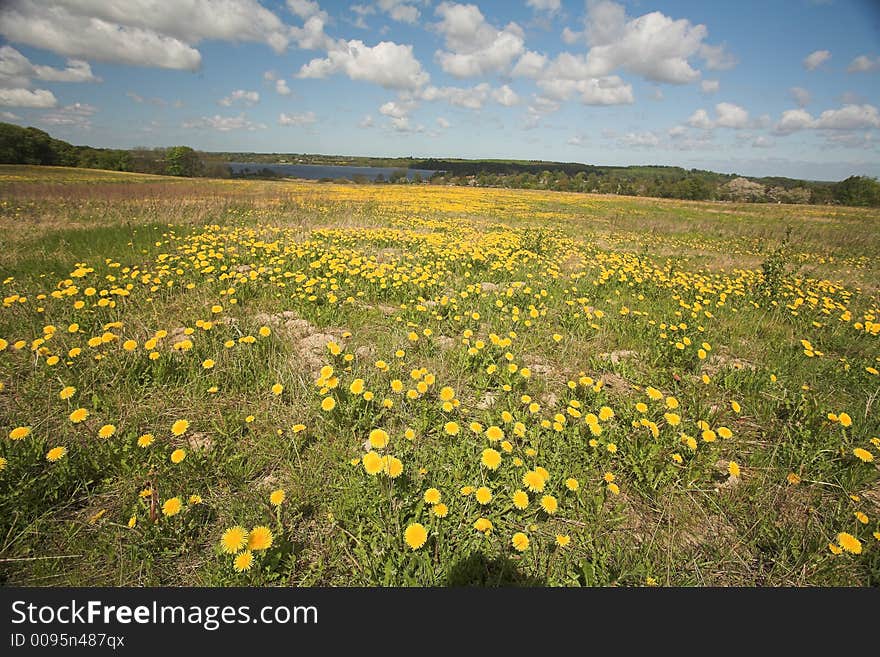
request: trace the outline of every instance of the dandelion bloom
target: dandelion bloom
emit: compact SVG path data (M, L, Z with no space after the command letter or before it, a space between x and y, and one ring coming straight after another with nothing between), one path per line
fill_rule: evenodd
M523 475L522 482L531 492L543 492L546 481L545 478L538 472L533 470L530 470Z
M428 535L427 531L423 525L419 523L409 524L405 531L404 537L407 544L411 549L416 550L420 548L425 544Z
M540 503L542 508L547 514L551 515L555 514L558 508L558 503L555 497L550 495L544 495L541 499Z
M487 428L485 434L488 440L495 442L500 440L505 437L504 431L498 426L492 425Z
M63 446L59 446L53 448L48 451L45 458L51 462L56 462L67 454L67 448Z
M375 475L382 471L384 464L382 459L379 455L372 451L365 454L362 458L362 462L365 472L370 475Z
M859 511L858 511L854 513L855 518L861 523L864 524L868 524L869 520L868 516L863 512Z
M523 510L527 508L529 504L529 498L526 492L521 490L518 490L513 494L512 498L514 506L519 510Z
M186 432L190 425L189 421L185 419L181 419L174 422L171 428L171 433L175 436L179 436Z
M577 479L573 478L569 478L565 480L565 484L568 490L574 492L579 489L579 483Z
M248 543L247 548L252 551L265 550L271 547L273 543L273 535L270 529L265 526L256 526L250 533L248 537Z
M65 386L59 393L59 399L66 400L72 397L76 393L76 388L72 386Z
M453 388L446 386L448 387L443 387L440 391L439 396L442 401L451 401L455 396L455 392Z
M382 449L387 446L389 440L389 436L387 432L381 429L373 429L369 435L369 444L375 449Z
M489 448L482 451L481 464L485 467L491 470L497 470L502 460L499 452L493 449Z
M739 413L741 412L741 406L737 401L733 400L729 403L731 403L731 407L734 412Z
M179 497L174 497L165 501L162 507L162 512L165 516L170 517L175 515L179 513L182 507L182 503Z
M182 449L177 449L172 452L170 457L171 463L178 464L183 461L186 456L186 452Z
M439 518L445 518L448 514L448 509L447 504L439 503L432 506L432 512L435 516Z
M383 459L383 471L392 479L396 478L402 474L403 470L403 463L397 457L387 456Z
M89 413L87 409L82 408L78 408L69 414L69 418L71 422L75 423L79 423L83 421L88 417Z
M221 548L225 553L232 554L236 554L245 548L248 543L248 531L243 527L237 525L226 530L221 537Z
M620 491L619 486L615 483L611 483L609 484L608 485L608 489L611 493L615 495L619 495Z
M492 531L493 525L491 521L485 518L479 518L474 524L473 526L475 530L487 534Z
M26 426L19 426L10 431L9 436L10 440L21 440L25 438L31 434L31 428Z
M261 326L258 332L261 337L268 337L271 333L271 329L267 326Z
M332 397L324 397L321 404L321 409L326 412L332 411L336 406L336 400Z
M789 473L786 478L789 484L793 485L797 485L801 482L801 478L798 474L794 473Z
M741 471L739 466L735 461L730 461L728 465L728 472L731 477L740 477Z
M253 555L251 551L244 551L237 555L234 560L234 570L237 572L243 572L249 570L253 563Z
M153 444L155 439L154 435L150 433L146 433L137 438L137 445L142 448L146 448Z
M856 448L852 451L854 455L863 462L870 462L874 460L874 457L872 453L862 448Z
M460 494L464 496L468 496L474 492L475 491L475 487L470 485L465 485L467 486L463 486L460 490Z
M3 457L0 457L0 471L4 471L8 463L7 459Z
M724 439L728 439L732 438L733 434L729 428L723 426L718 428L717 432L718 436Z
M852 419L846 412L838 414L838 420L842 426L846 427L850 427L852 424Z
M714 442L717 437L716 432L710 429L706 429L702 431L702 439L706 442Z
M555 538L556 544L560 547L565 547L569 545L570 541L570 536L562 534L557 534Z
M425 493L423 498L426 503L431 504L438 504L441 500L441 494L439 490L435 488L429 488Z
M193 494L192 496L191 494L188 500L188 503L192 505L200 504L204 501L203 500L201 496L197 494Z
M281 394L282 393L284 388L282 384L278 383L274 383L276 384L272 385L271 390L272 394L277 396Z
M458 434L460 430L458 423L451 421L444 424L444 429L445 433L449 435L453 435L453 436Z
M607 444L606 448L608 452L613 454L617 452L618 450L617 445L614 443L610 443L608 444Z
M492 499L492 494L491 490L487 487L483 486L476 490L475 495L477 502L483 505L488 504Z
M270 494L270 503L274 506L278 507L284 502L286 498L286 492L282 489L277 489Z
M99 429L98 433L99 437L104 438L108 438L114 435L116 431L116 427L111 424L105 424Z
M600 407L600 410L598 416L599 420L604 421L609 420L615 416L613 409L607 406Z
M846 551L856 555L862 553L862 544L857 538L846 532L840 532L837 537L838 542L841 548Z
M526 534L518 532L513 535L512 540L512 545L518 552L522 552L529 548L529 540Z

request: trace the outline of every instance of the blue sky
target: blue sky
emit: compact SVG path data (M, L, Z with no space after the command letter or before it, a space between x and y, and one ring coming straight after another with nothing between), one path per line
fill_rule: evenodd
M880 176L880 4L873 0L775 0L723 2L688 0L520 0L469 3L429 0L362 0L358 3L305 0L5 0L0 6L0 120L39 127L73 143L109 147L187 145L206 150L292 152L382 156L493 157L571 161L610 165L666 164L748 174L835 180L854 174Z

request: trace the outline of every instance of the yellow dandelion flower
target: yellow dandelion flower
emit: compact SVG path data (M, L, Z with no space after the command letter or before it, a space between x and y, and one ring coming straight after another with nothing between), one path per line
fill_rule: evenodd
M247 571L252 567L254 559L251 551L245 551L238 554L234 559L233 566L235 571L240 573Z
M332 411L336 406L336 400L332 397L324 397L321 404L321 409L326 412Z
M568 546L570 543L570 536L562 534L556 534L555 541L558 546L563 548Z
M850 427L852 424L852 419L846 412L838 414L838 420L842 426L846 427Z
M136 526L137 518L134 514L129 519L127 525L129 528L133 528Z
M265 550L271 547L273 543L273 535L270 529L265 526L257 526L250 531L248 539L247 549L254 551Z
M730 476L736 478L740 477L741 471L739 465L733 461L728 462L728 472Z
M660 391L653 387L649 386L646 390L646 393L652 401L656 401L662 399L664 395Z
M116 427L111 424L105 424L99 429L98 433L99 437L104 438L108 438L114 435L116 431Z
M69 418L71 422L75 423L79 423L83 421L88 417L89 413L88 409L82 408L78 408L69 414Z
M463 496L468 496L472 494L477 489L473 486L469 485L464 485L460 490L460 494Z
M544 495L541 499L540 504L542 508L547 514L551 515L555 514L558 509L558 501L554 496L550 495Z
M441 518L445 518L448 514L448 508L446 504L442 503L432 505L432 512L436 517Z
M53 448L48 451L45 457L47 461L52 462L56 462L67 454L67 448L63 446L59 446Z
M0 457L0 472L1 472L6 469L8 462L8 460L4 457Z
M613 454L617 452L618 450L617 446L613 443L608 443L610 444L607 444L606 448L608 452Z
M603 421L607 421L611 419L615 416L614 410L607 406L604 406L600 408L598 416L599 420Z
M171 463L178 464L184 460L186 456L185 450L181 449L177 449L172 452L170 457Z
M173 516L179 513L182 507L182 502L179 497L174 497L164 501L162 508L162 513L167 517Z
M524 552L529 546L529 540L526 534L521 532L518 532L513 535L512 540L512 547L519 552Z
M422 547L425 543L428 536L427 531L423 525L419 523L413 523L407 527L404 533L404 538L406 543L412 550L416 550Z
M502 460L500 453L494 449L488 448L483 450L481 458L481 465L491 470L497 470Z
M846 532L842 532L837 535L837 540L841 548L846 551L857 555L862 552L862 544L856 537Z
M829 543L828 548L829 546L829 550L835 555L839 555L842 554L843 550L839 547L833 543Z
M370 451L365 454L362 458L362 462L365 472L370 475L375 475L382 471L384 464L382 459L376 452Z
M875 459L872 453L862 448L856 448L852 451L854 455L863 462L871 462Z
M59 393L59 398L63 400L70 399L75 393L77 389L73 386L65 386Z
M188 503L192 505L202 504L203 500L201 496L197 494L192 494L188 499Z
M386 475L393 479L401 475L403 471L403 463L397 457L387 456L383 460L383 468Z
M869 520L868 516L863 512L859 511L858 511L854 513L855 518L861 523L864 524L868 524Z
M732 438L733 434L731 430L727 427L723 426L718 428L717 432L718 436L724 439L728 439Z
M789 484L794 485L798 485L801 481L801 477L797 474L792 472L787 475L786 478Z
M225 530L221 538L221 547L222 551L228 554L236 554L245 548L248 543L248 531L243 527L239 526L235 526Z
M444 428L445 433L449 435L453 436L458 434L460 430L459 424L453 421L445 423Z
M534 470L530 470L525 473L522 479L523 485L527 487L530 492L543 492L546 481L544 477L538 472Z
M11 430L8 435L10 439L15 441L22 440L31 434L31 428L26 426L20 426Z
M476 531L486 534L490 533L493 529L493 525L491 521L485 518L479 518L474 524L473 526Z
M491 490L487 487L484 486L477 489L475 493L475 497L478 503L482 505L485 505L491 502L493 496Z
M579 483L577 479L573 478L568 478L565 482L566 487L569 491L576 492L579 488Z
M526 492L521 490L517 490L512 497L514 506L519 510L523 510L527 508L529 504L529 498Z
M741 411L741 406L737 401L733 400L730 402L732 410L736 413L740 413Z
M504 431L498 426L492 425L487 428L485 432L486 438L492 442L495 442L501 440L505 437Z
M189 421L185 419L181 419L174 422L171 428L172 435L176 436L180 436L186 432L190 425Z
M706 429L702 431L702 439L706 442L714 442L717 437L715 431L710 429Z
M382 449L387 446L389 439L388 433L382 429L373 429L369 435L369 442L372 448L377 449Z
M620 494L620 490L619 486L615 483L610 483L607 488L611 493L615 495L619 495Z
M267 326L261 326L258 331L259 335L262 337L267 337L272 334L271 333L271 329Z
M286 492L282 489L278 489L271 492L270 497L270 504L277 507L284 503L286 496Z
M439 490L435 488L429 488L425 493L423 498L426 503L431 504L438 504L441 500L441 494Z

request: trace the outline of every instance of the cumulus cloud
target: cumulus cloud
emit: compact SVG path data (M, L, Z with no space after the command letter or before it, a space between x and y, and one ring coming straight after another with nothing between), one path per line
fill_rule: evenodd
M410 24L416 24L420 16L420 12L416 6L403 0L378 0L378 7L381 11L389 16L394 21Z
M298 74L298 78L323 78L335 73L342 72L351 79L373 82L386 88L414 90L428 82L429 77L413 54L413 45L402 45L384 41L372 47L366 46L361 40L352 40L347 42L340 42L329 51L326 58L317 58L302 66Z
M275 81L275 88L276 92L280 95L286 96L292 93L285 79L279 79Z
M689 126L700 129L707 130L718 127L737 129L737 130L746 128L750 126L749 117L747 110L735 104L727 102L723 102L715 105L715 119L710 118L709 113L704 109L698 109L688 118L686 122Z
M420 99L430 102L440 100L446 101L451 105L474 110L480 110L492 94L491 86L487 83L481 83L469 88L448 86L444 87L428 86L419 95Z
M58 103L56 98L51 91L39 89L33 90L22 88L0 88L0 106L18 107L25 108L49 108L56 107Z
M65 106L54 111L45 113L39 120L40 123L53 126L75 127L81 129L87 129L91 128L91 124L90 117L97 112L97 107L88 104L74 103L75 104Z
M315 15L325 21L329 18L327 13L320 8L318 2L311 0L287 0L287 5L290 11L301 19L307 20Z
M85 61L73 59L67 59L66 68L62 69L31 63L29 59L13 47L7 45L0 47L0 86L9 87L30 87L32 77L42 81L65 82L100 82L100 78L93 75L90 65Z
M701 89L703 93L708 95L713 94L718 92L720 88L720 82L717 80L701 80Z
M166 106L167 103L163 98L155 97L146 98L132 91L129 91L124 94L137 104L149 104L157 106Z
M548 58L543 54L532 51L526 51L519 59L510 74L515 77L539 78L548 62Z
M802 109L785 110L775 128L775 133L782 135L790 134L797 131L809 129L836 131L848 131L866 129L880 129L880 113L875 106L868 104L855 105L851 104L840 108L823 111L817 118L813 118L808 112Z
M359 127L364 129L368 128L372 128L374 125L374 121L372 115L366 115L358 124Z
M492 98L498 103L504 106L510 107L519 104L520 100L517 94L507 85L502 85L502 86L492 91Z
M222 132L226 132L234 130L243 130L254 131L258 129L265 129L267 125L260 123L255 123L246 118L244 114L236 116L230 116L226 117L218 115L202 117L182 123L182 127L186 129L212 129Z
M557 101L569 100L572 96L577 95L581 103L587 105L608 105L631 104L635 101L631 86L616 75L598 78L589 77L581 79L548 78L539 80L537 83L547 98Z
M301 126L315 123L317 120L316 115L311 111L298 114L290 114L280 113L278 121L279 125L286 126Z
M789 90L791 96L800 107L806 107L811 101L811 94L807 89L800 87L791 87Z
M239 89L233 91L230 95L219 100L218 104L225 107L229 107L236 103L240 103L247 106L251 106L259 102L260 96L258 92Z
M865 72L870 72L880 70L880 56L873 58L867 55L860 55L853 59L846 71L850 73Z
M554 14L560 10L561 6L561 0L527 0L526 3L532 9L539 12L546 12L550 14Z
M246 41L263 42L279 53L285 50L290 40L290 30L276 14L262 6L257 0L175 0L157 8L155 0L127 0L123 3L98 0L59 0L51 5L40 0L4 0L0 9L0 34L10 41L49 50L58 54L81 60L95 60L161 68L195 70L201 66L201 55L194 45L204 40Z
M654 133L650 131L644 132L630 132L623 135L618 139L618 143L623 146L630 147L657 147L660 143L660 138Z
M379 109L380 113L386 116L399 119L407 116L414 107L414 103L389 101L383 104Z
M488 23L477 5L443 2L436 8L435 13L442 18L435 28L444 36L446 50L438 50L435 55L443 70L456 77L462 78L478 76L509 70L512 62L524 52L524 38L522 29L515 23L511 22L501 30Z
M707 44L701 44L698 54L704 61L707 69L712 70L728 70L736 66L738 60L735 56L728 52L724 44L715 46Z
M831 58L831 53L827 50L818 50L809 54L803 61L803 66L808 70L814 70Z

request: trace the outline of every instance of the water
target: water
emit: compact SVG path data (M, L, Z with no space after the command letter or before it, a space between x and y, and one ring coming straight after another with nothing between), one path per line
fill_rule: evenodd
M240 163L232 162L228 164L234 176L250 173L255 174L267 169L281 176L316 180L325 178L353 180L357 176L361 176L371 181L375 181L378 176L382 175L387 181L394 172L405 171L407 178L412 179L417 172L424 179L430 178L436 171L430 170L393 168L332 165L284 164Z

